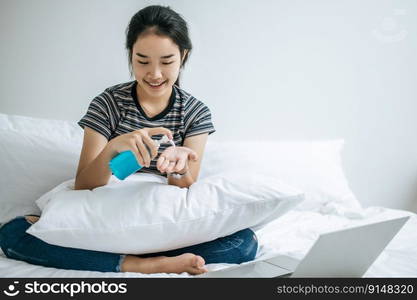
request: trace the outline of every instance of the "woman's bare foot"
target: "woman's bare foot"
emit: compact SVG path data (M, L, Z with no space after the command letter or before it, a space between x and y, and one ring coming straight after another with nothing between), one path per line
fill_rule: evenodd
M189 253L184 254L172 257L160 256L156 257L142 258L137 256L131 255L127 255L122 263L121 268L121 272L129 272L152 273L178 273L187 272L192 275L202 274L208 271L204 266L205 262L203 258L200 256Z
M29 223L33 224L39 220L39 217L35 216L25 216L26 219Z

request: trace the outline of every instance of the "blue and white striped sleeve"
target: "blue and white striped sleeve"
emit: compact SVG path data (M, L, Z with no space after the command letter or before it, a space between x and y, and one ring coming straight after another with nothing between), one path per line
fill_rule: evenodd
M106 91L94 98L91 102L86 113L78 123L84 130L85 126L86 126L96 131L101 134L109 140L116 126L116 118L115 111L116 107L113 102L111 96Z
M212 120L212 116L209 108L203 103L197 100L190 110L185 127L185 138L205 133L211 134L216 131L213 124Z

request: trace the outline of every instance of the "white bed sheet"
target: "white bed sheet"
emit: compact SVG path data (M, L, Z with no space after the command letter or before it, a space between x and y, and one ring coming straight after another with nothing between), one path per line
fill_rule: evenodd
M382 253L366 273L364 277L417 277L417 229L417 215L407 211L376 207L371 207L366 209L352 213L341 212L342 210L334 209L326 213L294 210L272 222L257 232L259 243L259 248L256 260L267 258L275 255L284 254L298 259L302 259L314 242L320 233L394 218L408 215L412 216L407 223ZM124 273L66 270L39 266L7 258L0 249L0 277L76 277L80 278L95 277L192 277L187 273L178 274L168 273L147 274L126 272ZM232 266L228 264L207 264L208 270L216 270Z

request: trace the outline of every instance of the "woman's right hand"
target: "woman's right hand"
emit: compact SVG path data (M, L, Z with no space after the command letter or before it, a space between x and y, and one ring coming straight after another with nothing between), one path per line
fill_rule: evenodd
M162 127L158 127L154 128L144 128L130 132L130 133L123 134L111 140L106 146L113 154L112 157L116 156L117 154L127 150L131 150L134 154L139 164L146 167L149 167L152 159L154 159L158 154L158 147L151 138L154 135L160 134L165 135L170 139L173 139L173 136L170 130ZM151 151L151 156L146 147L145 143Z

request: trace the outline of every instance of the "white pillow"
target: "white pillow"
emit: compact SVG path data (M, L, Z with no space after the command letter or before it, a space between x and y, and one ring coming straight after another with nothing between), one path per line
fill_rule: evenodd
M117 253L142 254L170 250L205 242L228 235L245 228L251 227L256 230L285 213L304 199L302 193L270 177L254 175L244 175L236 173L224 173L203 179L186 188L168 185L164 177L151 174L136 174L129 177L124 181L118 181L114 176L108 185L91 190L72 190L73 180L68 181L39 199L37 203L42 210L41 218L26 231L50 244L71 247Z
M4 222L18 215L34 213L39 214L39 210L35 203L36 199L58 184L75 176L79 155L81 148L83 132L75 122L24 117L0 114L0 169L2 173L0 177L0 222Z
M262 174L271 176L305 192L305 200L295 209L302 210L330 211L334 208L354 211L359 210L361 206L351 190L344 174L341 157L341 153L344 143L342 139L326 141L227 141L217 142L209 139L206 149L207 157L203 159L200 174L202 178L216 174L224 170L239 170L246 174Z

